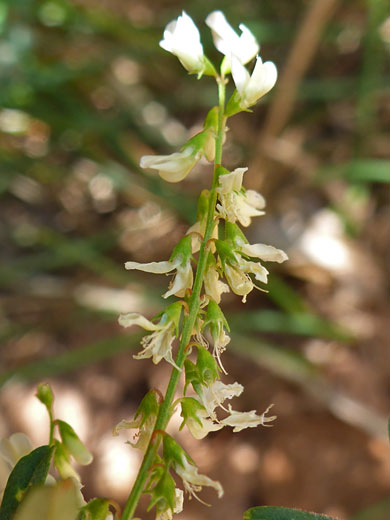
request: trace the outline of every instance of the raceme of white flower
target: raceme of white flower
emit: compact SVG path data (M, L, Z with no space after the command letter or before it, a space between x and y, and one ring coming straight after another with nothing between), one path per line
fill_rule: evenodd
M245 299L258 283L267 284L268 271L261 262L283 263L288 256L278 248L260 243L250 244L239 226L248 227L253 217L264 215L265 200L259 193L243 188L243 176L248 168L240 167L230 171L222 166L222 150L226 134L228 117L248 109L272 88L277 78L276 68L272 62L263 62L258 56L251 76L244 66L258 54L259 46L254 36L245 25L240 24L241 35L237 34L220 11L214 11L206 19L216 47L224 56L218 69L205 57L198 29L190 17L184 12L166 26L160 46L177 57L188 72L213 77L218 84L218 106L212 107L206 116L202 131L187 141L180 151L167 155L145 156L140 159L140 167L156 170L162 179L168 182L178 182L184 179L202 157L214 163L211 187L200 194L196 221L177 244L168 260L159 262L126 262L125 269L158 274L174 274L162 298L178 297L151 320L135 311L119 316L119 324L125 327L139 326L148 332L141 341L141 350L133 357L138 360L149 359L155 364L165 361L173 367L165 396L157 389L150 390L142 400L133 419L121 421L114 429L114 436L122 429L135 429L136 433L131 445L144 453L144 459L122 515L121 520L132 520L142 492L151 495L150 507L156 507L156 520L172 520L173 515L181 511L183 504L183 491L177 487L171 472L175 470L188 494L197 497L203 486L213 487L220 498L223 493L222 484L201 473L187 453L165 430L175 410L181 405L182 427L186 426L197 440L228 425L235 433L249 427L265 426L276 418L266 416L269 408L259 416L256 411L238 412L224 402L240 396L244 389L238 382L227 384L220 379L226 372L221 360L230 341L228 323L220 307L223 295L231 290ZM74 477L76 496L81 495L79 477L70 462L70 456L83 464L89 463L92 457L69 425L63 421L53 420L52 409L53 396L48 385L40 385L37 396L50 412L50 443L54 450L54 465L62 478ZM31 444L20 434L0 443L0 491L13 466L21 455L31 451ZM231 70L236 89L226 103L227 75ZM183 395L174 399L180 379L184 379ZM59 428L61 441L53 437L54 426ZM104 517L109 518L108 506L104 506ZM190 386L194 396L185 395Z

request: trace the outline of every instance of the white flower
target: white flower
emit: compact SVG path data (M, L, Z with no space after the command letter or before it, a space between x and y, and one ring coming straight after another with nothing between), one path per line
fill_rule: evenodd
M223 218L233 223L237 221L245 227L250 226L252 217L264 215L265 199L258 193L252 190L242 191L242 183L243 175L249 168L236 168L233 172L219 176L219 186L216 190L218 193L219 202L216 207L219 215Z
M270 61L263 63L258 55L255 66L251 76L240 60L233 55L232 56L232 63L231 67L233 79L237 89L240 99L239 103L242 110L244 110L253 105L262 97L273 88L277 79L277 70L275 64Z
M201 439L207 436L209 432L220 430L224 425L213 422L208 416L209 415L207 411L202 409L197 411L196 416L198 420L192 417L188 417L186 421L186 425L195 439Z
M128 313L130 314L120 315L119 320L119 324L126 327L137 325L149 331L153 331L152 334L144 336L141 341L142 351L133 356L135 359L152 358L153 363L158 364L163 358L179 370L172 357L172 344L176 336L175 332L176 324L172 321L168 320L163 317L158 324L155 324L138 313Z
M205 68L203 48L200 39L199 31L192 19L183 11L181 16L169 23L164 30L163 40L159 43L162 48L175 55L188 72L201 74Z
M174 270L177 271L175 278L171 283L168 291L163 296L163 298L167 298L172 295L180 297L184 297L187 289L191 289L193 281L193 273L190 259L183 265L182 259L180 255L177 255L173 261L168 261L144 263L133 262L131 261L125 263L125 267L128 271L134 269L150 273L159 274L168 273Z
M273 261L279 263L285 262L288 258L287 254L283 251L272 246L259 243L257 244L242 244L240 247L240 252L248 256L253 257L259 258L264 261Z
M185 488L189 493L197 498L196 493L202 490L202 486L206 486L213 487L217 492L220 499L223 494L223 489L221 485L218 481L214 481L207 476L198 474L198 468L194 465L188 462L187 458L183 452L181 464L175 462L175 470L178 475L182 478L183 482Z
M265 415L273 405L271 404L260 416L256 414L256 411L254 410L247 412L240 412L232 410L231 406L229 404L229 413L230 415L221 421L220 420L221 424L233 427L233 432L238 432L245 428L252 427L256 427L260 425L267 426L273 426L271 425L266 425L265 422L270 422L276 419L276 416L266 417Z
M221 281L219 278L219 274L217 270L215 265L209 265L205 273L204 278L204 283L205 291L206 295L210 297L218 304L220 303L222 294L229 292L229 286Z
M243 386L237 382L232 384L224 384L219 379L207 386L203 386L201 395L200 396L200 400L202 404L207 411L208 415L213 419L216 419L215 408L219 407L223 408L222 403L227 399L231 399L236 396L239 396L243 391Z
M245 302L247 294L251 292L255 286L248 274L241 269L239 264L232 266L226 263L224 267L224 272L227 280L234 293L238 295L243 296L242 301Z
M214 11L207 16L206 23L211 29L215 46L221 53L225 55L227 61L224 67L224 71L227 72L230 70L230 62L232 53L244 64L248 63L259 51L259 46L255 38L249 29L244 24L240 24L241 35L239 36L230 25L221 11Z
M167 155L147 155L140 158L140 168L148 168L157 170L161 177L168 182L176 183L184 179L199 160L201 156L201 150L196 151L191 145L182 151Z

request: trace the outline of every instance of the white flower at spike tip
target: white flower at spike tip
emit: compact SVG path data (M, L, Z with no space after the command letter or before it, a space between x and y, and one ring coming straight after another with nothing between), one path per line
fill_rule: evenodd
M224 72L227 73L230 69L230 62L232 53L244 64L248 63L259 51L259 46L254 36L248 28L244 24L240 24L241 36L238 35L227 21L223 13L217 10L209 14L206 19L206 23L212 31L214 44L218 51L225 55L227 61L224 65Z
M158 364L163 358L179 370L180 370L174 362L172 355L172 344L175 338L176 323L165 318L165 314L157 325L138 313L130 313L119 316L119 324L127 328L132 326L137 325L149 331L152 331L152 334L144 336L141 341L143 349L141 352L133 356L135 359L152 358L153 364Z
M242 110L244 110L253 105L262 97L270 91L276 83L277 77L277 69L274 63L270 61L263 63L260 57L257 57L255 66L251 76L238 57L232 54L232 59L231 70L233 78L239 97L239 105Z
M205 64L203 48L200 39L200 34L198 29L189 15L183 11L181 16L169 23L165 28L163 38L159 44L162 48L176 56L184 67L188 72L201 74L205 68Z
M207 386L203 386L201 395L199 396L202 404L211 418L215 420L216 419L215 408L219 407L223 408L222 403L227 399L231 399L242 394L244 388L240 383L224 384L219 379Z
M182 151L167 155L147 155L140 158L140 167L145 169L150 168L158 171L158 173L165 181L174 183L179 182L184 179L199 160L202 154L200 150L196 151L191 145Z
M265 415L270 409L273 405L271 404L260 416L256 414L256 411L254 410L247 412L242 412L234 411L229 404L229 414L231 414L220 422L225 426L229 426L233 427L233 432L238 432L246 428L251 427L256 427L260 425L265 426L273 426L271 425L266 425L265 422L270 422L276 419L276 416L266 417Z
M248 227L251 223L251 218L257 216L261 216L265 214L263 210L266 204L265 200L260 194L253 190L242 191L242 182L244 174L249 168L238 168L230 173L224 174L219 177L219 186L216 190L218 194L219 202L216 207L219 215L223 218L233 223L237 221L244 227Z
M181 464L175 462L175 470L178 475L182 478L185 489L192 495L198 498L195 494L201 490L203 486L213 487L217 492L220 499L223 495L223 489L221 485L218 481L214 481L208 477L204 475L198 474L198 468L187 460L187 458L184 453L182 456Z
M172 295L180 297L184 297L186 290L192 288L193 278L193 273L191 263L190 261L186 262L183 267L182 260L179 256L172 261L152 262L144 264L130 261L125 263L125 267L128 271L134 269L150 273L159 274L169 273L174 270L177 271L176 275L167 292L163 294L163 298L167 298Z

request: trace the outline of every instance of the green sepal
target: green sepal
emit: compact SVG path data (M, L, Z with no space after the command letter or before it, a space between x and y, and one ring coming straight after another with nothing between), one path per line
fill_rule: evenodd
M180 256L181 260L181 265L184 267L189 260L191 259L192 255L192 241L190 235L186 235L181 239L175 247L170 257L169 261L174 261L176 257Z
M179 327L182 310L183 309L181 301L178 301L166 307L162 314L161 321L160 319L160 324L163 325L171 321L175 326L176 336L178 336L179 332Z
M22 501L27 491L31 486L35 486L43 484L47 477L53 452L53 446L44 445L35 449L27 455L23 456L15 465L9 477L4 491L3 498L0 509L0 520L11 520L13 517L17 508Z
M223 265L227 263L231 265L233 265L237 264L237 259L232 246L228 242L220 240L215 240L214 243L219 256Z
M163 459L166 465L168 466L172 464L174 465L178 464L183 467L183 457L185 457L190 463L194 463L191 458L188 454L169 434L165 434L163 440Z
M220 165L216 167L216 173L217 177L221 177L219 176L223 175L227 174L232 173L224 167Z
M202 383L208 385L218 379L220 370L216 361L213 355L206 349L202 346L198 345L198 349L196 367Z
M221 75L226 75L230 73L231 71L231 64L229 59L225 56L222 61L220 67Z
M155 506L158 513L162 513L168 509L174 510L175 506L175 482L173 478L170 474L168 465L166 466L162 472L161 476L154 487L147 492L151 494L151 500L147 509L149 511Z
M227 103L225 110L225 117L229 117L241 112L253 112L250 109L241 107L241 98L237 90L235 90L230 98Z
M64 421L60 420L56 420L59 429L60 435L64 445L68 451L79 464L83 465L87 465L91 463L93 459L92 455L84 445L70 425Z
M80 481L79 475L73 467L70 460L70 455L64 444L55 439L54 444L54 450L53 463L55 468L56 468L62 479L72 478Z
M188 387L191 383L195 391L197 391L196 388L200 388L201 384L202 384L200 375L197 367L191 360L187 359L184 362L185 375L185 379L184 394L185 395Z
M214 159L215 151L215 131L212 127L208 127L191 138L181 149L183 152L187 147L192 147L194 156L200 154L205 156L209 162Z
M42 383L38 385L36 396L41 402L43 404L44 404L50 415L51 413L54 400L54 396L51 388L49 384L45 383Z
M152 417L157 417L159 409L159 404L157 400L157 395L156 391L152 389L144 396L135 414L134 419L135 421L139 416L140 418L139 428L141 429L147 420Z
M229 222L230 221L225 221L225 240L230 242L236 247L249 243L247 239L242 231L237 224Z
M109 512L109 503L107 499L101 498L94 498L88 502L88 504L81 509L79 514L76 520L105 520Z
M199 80L202 75L212 76L217 77L217 73L215 68L211 61L208 59L206 55L203 55L203 59L205 67L202 72L198 74L198 78Z
M212 129L216 134L218 127L218 119L219 107L217 106L213 106L215 107L211 108L206 116L204 123L204 129Z
M182 430L188 419L191 418L194 420L202 427L202 422L197 415L198 410L205 410L204 406L200 403L195 398L189 397L185 397L180 399L181 409L181 417L183 417L183 420L178 430Z
M231 331L230 330L228 323L220 307L214 300L210 298L207 309L206 318L205 317L204 327L209 326L211 330L212 326L217 326L221 323L227 331Z

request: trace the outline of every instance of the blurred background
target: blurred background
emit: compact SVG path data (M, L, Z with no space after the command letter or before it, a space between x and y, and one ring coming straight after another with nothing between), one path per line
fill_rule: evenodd
M0 5L0 190L1 282L0 331L1 436L24 430L36 445L48 442L47 417L34 395L37 381L50 381L56 393L56 416L69 421L94 453L96 461L83 472L86 497L109 496L123 505L141 458L126 443L131 433L112 438L111 428L123 418L131 418L145 392L152 387L165 389L170 367L132 360L139 347L140 330L123 331L117 324L118 313L136 311L150 317L161 310L168 279L124 270L123 262L168 260L173 246L195 219L197 194L210 184L211 167L202 163L179 185L167 185L155 174L138 170L140 155L173 153L201 127L205 114L217 100L214 80L187 75L177 59L158 47L165 25L185 9L199 26L206 54L215 62L220 60L203 19L214 9L222 9L234 28L244 22L261 42L261 57L276 62L280 80L252 113L231 117L223 161L227 168L249 165L245 186L261 191L267 199L267 215L255 221L249 230L249 241L269 243L287 251L291 260L280 266L271 265L270 294L253 291L244 307L236 295L224 295L224 310L232 325L232 341L224 358L229 382L240 381L247 390L235 403L236 409L264 411L271 402L278 417L273 428L250 430L235 434L223 429L198 442L183 431L178 436L204 473L222 482L226 496L219 502L211 490L201 495L213 508L191 501L182 515L182 519L240 518L244 510L255 505L284 505L327 513L343 520L384 520L390 517L390 472L386 424L390 402L389 303L388 292L390 219L389 192L390 172L390 5L386 0L243 0L239 2L152 0L1 0ZM171 431L176 431L180 418L173 418Z

